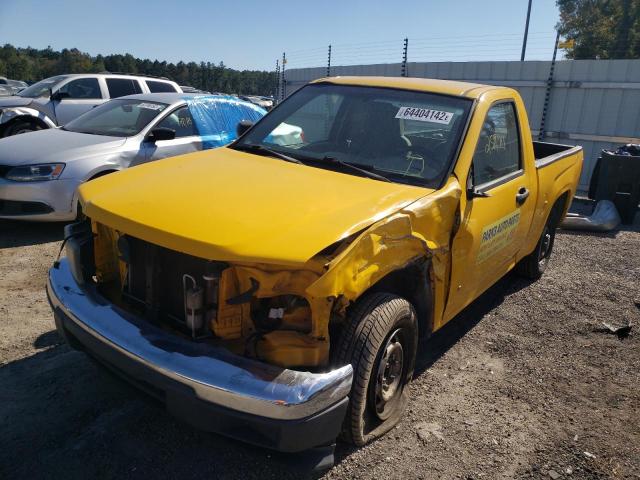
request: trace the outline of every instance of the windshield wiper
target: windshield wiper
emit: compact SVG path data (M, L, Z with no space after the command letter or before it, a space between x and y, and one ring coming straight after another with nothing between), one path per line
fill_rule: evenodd
M240 145L236 145L232 148L239 150L257 153L262 153L293 163L304 165L304 163L298 159L292 157L285 154L257 144L242 144Z
M374 179L387 182L391 182L390 179L382 175L378 174L349 162L345 162L334 157L328 156L322 157L322 161L329 163L336 164L341 166L358 172L363 175L368 177Z

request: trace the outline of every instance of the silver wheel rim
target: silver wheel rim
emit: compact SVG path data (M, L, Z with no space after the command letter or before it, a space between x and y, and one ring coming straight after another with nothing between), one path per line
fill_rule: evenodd
M404 351L400 340L401 334L401 329L396 329L389 337L382 351L382 356L377 367L374 395L375 411L378 418L385 420L392 414L395 401L401 393L404 364Z
M546 226L542 236L541 241L540 249L538 255L538 262L540 266L544 266L548 260L548 256L551 244L551 234L550 229Z

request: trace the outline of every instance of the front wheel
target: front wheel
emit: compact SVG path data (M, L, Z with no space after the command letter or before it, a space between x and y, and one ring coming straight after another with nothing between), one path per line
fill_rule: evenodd
M30 132L40 130L41 128L35 124L31 122L25 121L18 121L7 127L5 133L5 137L14 136L12 135L17 135Z
M345 440L359 446L363 445L387 432L397 424L408 403L408 385L412 378L417 348L418 334L417 321L415 311L408 301L398 296L386 293L374 293L365 296L354 305L348 317L348 322L340 339L334 359L336 365L352 364L354 372L350 401L343 427L342 436Z

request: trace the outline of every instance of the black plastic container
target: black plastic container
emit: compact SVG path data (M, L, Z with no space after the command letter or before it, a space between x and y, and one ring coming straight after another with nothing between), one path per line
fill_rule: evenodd
M589 197L597 201L605 199L613 201L620 215L623 224L632 224L640 202L640 156L620 155L604 150L598 159L592 175L589 191Z

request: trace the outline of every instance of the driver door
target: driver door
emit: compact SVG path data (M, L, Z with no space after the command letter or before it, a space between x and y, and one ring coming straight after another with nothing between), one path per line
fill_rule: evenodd
M182 106L170 113L152 128L167 128L175 131L175 138L171 140L164 140L153 143L145 142L145 161L152 161L183 154L190 153L202 150L202 139L199 134L194 123L193 118L187 106Z
M59 88L58 92L65 95L61 100L53 100L53 105L58 125L64 125L89 110L105 101L102 97L101 89L97 78L88 77L75 79L70 81Z
M535 198L530 198L529 192L535 192L536 174L525 160L515 103L502 101L490 106L476 147L468 180L468 190L475 192L467 201L465 210L462 214L461 224L452 245L452 268L449 300L445 312L445 320L450 319L504 275L514 264L518 250L523 245L532 221L535 205Z

